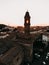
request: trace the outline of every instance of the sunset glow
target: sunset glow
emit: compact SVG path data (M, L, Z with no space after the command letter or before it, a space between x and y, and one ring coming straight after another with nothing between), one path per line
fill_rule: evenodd
M30 22L28 21L27 19L26 23Z
M38 25L40 26L41 24L41 26L45 25L49 25L49 0L0 0L0 24L5 24L13 26L20 26L18 25L23 26L24 24L24 16L26 11L28 10L30 14L31 18L31 26L32 26L36 25L34 26Z

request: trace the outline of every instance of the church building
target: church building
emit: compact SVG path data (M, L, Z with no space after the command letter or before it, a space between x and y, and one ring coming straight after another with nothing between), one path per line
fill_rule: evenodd
M25 34L30 34L30 16L28 10L25 14L24 19L24 28Z

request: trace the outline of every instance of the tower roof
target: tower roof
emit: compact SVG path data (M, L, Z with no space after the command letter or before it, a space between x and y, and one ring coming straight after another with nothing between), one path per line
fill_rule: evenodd
M27 17L31 18L30 17L28 10L25 14L24 18L29 18Z

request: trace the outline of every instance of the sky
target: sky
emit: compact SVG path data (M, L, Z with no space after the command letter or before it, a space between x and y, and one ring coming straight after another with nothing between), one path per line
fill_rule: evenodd
M24 16L26 11L28 10L30 14L31 18L31 20L30 21L32 26L35 25L49 25L49 0L0 0L0 24L4 24L14 26L23 26L24 24Z

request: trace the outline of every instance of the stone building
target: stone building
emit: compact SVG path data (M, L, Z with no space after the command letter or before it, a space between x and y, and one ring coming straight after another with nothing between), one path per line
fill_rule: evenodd
M30 16L28 11L27 11L24 17L24 26L25 34L30 34Z
M6 41L7 45L8 48L10 45L8 46L9 43L11 43L11 45L13 45L10 49L6 50L6 52L3 53L0 55L0 63L6 64L5 65L20 65L23 62L24 59L24 62L32 63L32 57L33 57L33 42L34 40L32 40L32 35L30 34L30 16L28 11L26 13L24 18L24 33L23 32L20 33L21 32L12 35L12 34L9 34L9 37L7 37L7 39L5 38L6 39L5 41ZM17 36L16 38L13 39L13 37ZM37 36L35 36L33 38ZM5 43L5 42L2 42ZM13 36L13 35L15 35ZM12 38L12 39L11 39ZM3 40L2 40L3 41ZM7 42L8 42L8 43ZM7 48L6 48L7 49ZM4 50L3 50L4 51Z
M24 52L22 48L19 44L16 44L16 46L14 46L9 49L7 49L9 50L5 52L0 54L0 64L9 65L20 65L22 62L24 58ZM13 42L13 44L14 44L14 43ZM3 51L4 51L4 50L3 49Z

